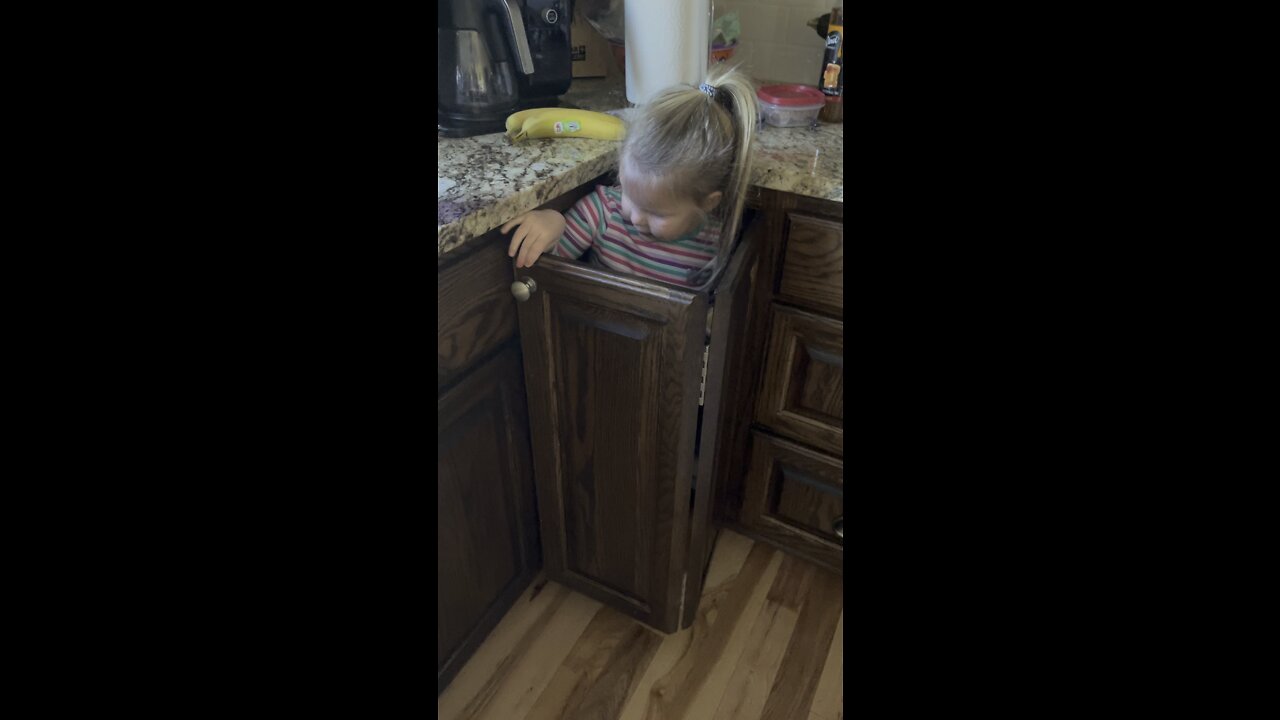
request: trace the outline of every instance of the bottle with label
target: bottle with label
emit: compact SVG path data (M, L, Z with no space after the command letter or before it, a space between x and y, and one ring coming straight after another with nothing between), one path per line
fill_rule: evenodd
M819 120L826 122L843 122L843 11L841 6L832 10L828 23L827 37L822 70L819 82L819 88L826 96L827 101L819 115Z

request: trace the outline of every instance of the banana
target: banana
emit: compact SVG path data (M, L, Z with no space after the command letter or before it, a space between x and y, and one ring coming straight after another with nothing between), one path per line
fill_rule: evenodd
M529 118L538 115L542 113L554 111L561 108L538 108L520 111L509 116L506 120L506 131L508 135L512 135L518 132L522 127L524 122Z
M621 120L611 115L589 111L555 108L528 116L513 140L518 141L528 138L585 138L607 140L621 140L625 132L625 126Z

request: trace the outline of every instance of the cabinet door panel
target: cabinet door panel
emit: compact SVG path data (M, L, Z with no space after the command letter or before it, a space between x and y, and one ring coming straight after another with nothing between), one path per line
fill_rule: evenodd
M702 585L714 546L712 523L714 496L729 464L730 447L738 437L744 436L751 418L745 402L750 400L749 394L742 389L749 380L743 362L752 352L745 342L753 293L752 282L759 263L758 248L762 225L749 222L744 236L725 272L712 293L712 318L697 463L695 494L692 512L689 557L689 577L686 593L689 598L702 598ZM681 627L693 624L697 613L697 603L687 602Z
M833 542L840 541L834 530L836 520L843 516L843 493L838 489L822 482L816 477L787 465L775 465L775 497L772 502L772 511L776 516L792 525Z
M440 692L536 574L539 567L539 550L525 409L519 367L513 350L507 350L476 370L438 400L438 625L438 690Z
M506 243L476 241L481 244L476 250L439 271L437 285L438 389L455 379L516 334L515 302L509 291L509 260L506 255Z
M843 317L843 223L796 213L790 213L788 217L782 275L778 290L778 298Z
M770 335L762 395L757 415L759 422L788 436L836 454L843 454L843 323L775 304L772 330Z
M557 300L551 319L556 371L568 396L561 399L559 416L553 420L561 446L564 532L566 570L594 580L631 600L639 607L648 608L651 589L652 567L635 559L646 554L644 519L653 515L653 495L644 492L643 479L654 476L654 457L645 452L651 430L644 421L654 416L653 398L636 391L655 382L659 348L651 335L649 322L565 297Z
M515 272L537 284L529 300L518 307L545 566L549 577L612 606L662 631L675 632L685 585L686 555L689 544L689 508L706 308L705 296L618 276L579 264L543 256L534 267Z
M741 522L748 528L783 547L842 572L843 540L835 533L835 521L844 516L843 461L758 431L752 433L752 447Z

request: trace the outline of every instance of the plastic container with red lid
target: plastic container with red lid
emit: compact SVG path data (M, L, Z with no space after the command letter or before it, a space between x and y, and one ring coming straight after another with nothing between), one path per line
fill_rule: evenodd
M797 85L770 85L759 88L757 94L761 104L761 114L764 122L777 127L786 127L807 126L816 122L819 113L824 106L827 98L821 91L814 87Z

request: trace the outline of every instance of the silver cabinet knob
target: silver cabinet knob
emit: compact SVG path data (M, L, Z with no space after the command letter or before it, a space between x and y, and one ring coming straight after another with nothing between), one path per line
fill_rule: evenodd
M543 11L543 18L546 23L551 24L555 24L559 18L558 12L554 9L549 8Z
M526 277L511 284L511 291L513 295L518 302L525 302L529 300L532 294L538 288L533 279Z
M836 536L843 539L843 516L839 516L834 520L833 525L833 530Z

